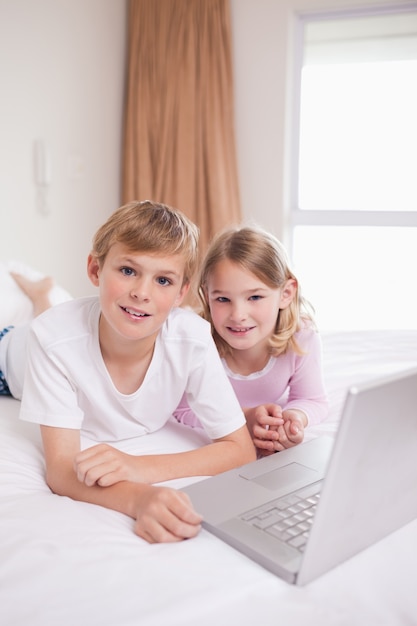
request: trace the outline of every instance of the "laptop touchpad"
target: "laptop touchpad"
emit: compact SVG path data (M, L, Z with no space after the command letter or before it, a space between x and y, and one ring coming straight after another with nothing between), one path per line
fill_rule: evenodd
M305 479L308 481L317 479L317 472L312 469L295 462L265 473L255 477L251 477L250 480L262 486L272 490L282 487L290 487L294 484ZM249 476L245 476L242 471L240 475L244 478L249 478Z

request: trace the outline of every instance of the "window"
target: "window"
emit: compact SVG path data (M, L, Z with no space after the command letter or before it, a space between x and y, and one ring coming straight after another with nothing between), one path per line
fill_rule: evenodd
M417 12L389 12L304 16L299 20L302 60L298 69L299 115L294 128L294 144L297 148L293 164L291 223L291 249L294 265L304 293L316 309L320 329L417 328L417 284L414 275L417 261Z

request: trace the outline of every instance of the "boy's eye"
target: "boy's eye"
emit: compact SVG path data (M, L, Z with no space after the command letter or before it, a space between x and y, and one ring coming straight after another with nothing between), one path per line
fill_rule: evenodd
M120 270L123 275L128 276L134 275L134 271L132 268L126 267L122 267L121 270Z
M260 300L264 297L263 296L257 295L254 295L250 296L249 300L256 301Z
M157 280L158 283L163 286L166 285L170 285L171 283L172 282L168 279L164 277L159 277Z

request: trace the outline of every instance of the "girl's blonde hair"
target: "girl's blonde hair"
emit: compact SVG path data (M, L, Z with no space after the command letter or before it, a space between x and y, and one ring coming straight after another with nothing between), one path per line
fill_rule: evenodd
M198 259L198 244L199 232L197 226L179 211L163 204L147 200L142 202L132 202L117 209L99 229L94 236L92 253L102 266L111 247L116 243L124 244L131 252L143 252L153 254L170 255L179 254L183 256L185 263L183 284L190 283L196 270Z
M290 349L298 354L302 353L294 337L294 333L307 323L314 326L313 317L313 310L310 304L301 296L299 284L289 265L287 254L282 244L274 236L260 228L246 226L242 227L229 228L218 235L212 240L202 265L199 283L199 295L203 307L202 316L211 323L213 337L221 356L225 356L232 349L220 336L214 327L205 293L211 273L220 261L227 259L237 264L246 271L250 272L270 288L275 289L282 288L289 279L294 279L296 283L296 292L292 302L287 308L279 310L274 333L269 340L270 355L277 356L284 353Z

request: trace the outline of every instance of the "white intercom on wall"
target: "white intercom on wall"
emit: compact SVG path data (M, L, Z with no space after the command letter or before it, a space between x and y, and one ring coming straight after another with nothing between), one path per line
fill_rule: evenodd
M51 160L49 151L43 140L37 139L34 143L34 174L35 184L37 188L37 193L36 204L39 212L45 215L49 214L49 208L47 204L47 192L48 188L51 183Z
M47 148L43 140L39 139L35 141L34 157L35 175L35 181L37 185L44 186L48 186L51 181L51 166L49 150Z

